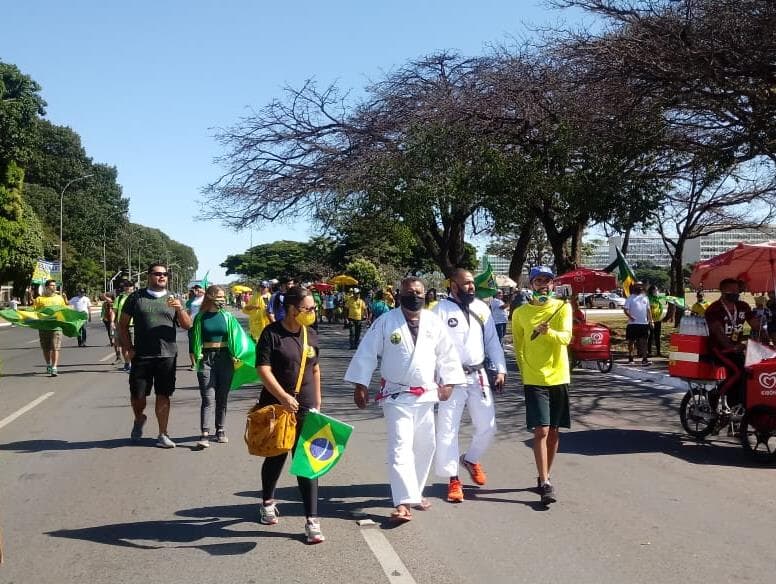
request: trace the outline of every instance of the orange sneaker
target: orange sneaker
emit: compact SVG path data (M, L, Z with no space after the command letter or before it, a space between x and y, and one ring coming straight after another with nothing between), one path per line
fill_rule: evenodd
M450 479L447 498L448 502L457 503L463 502L464 496L461 482L457 479Z
M479 463L473 463L466 460L465 459L463 454L460 458L460 465L466 468L473 482L477 485L481 486L486 484L487 477L486 474Z

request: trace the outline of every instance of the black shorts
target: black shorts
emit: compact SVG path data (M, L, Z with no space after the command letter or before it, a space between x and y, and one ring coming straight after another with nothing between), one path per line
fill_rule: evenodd
M627 324L626 327L626 340L630 341L634 341L648 338L650 331L650 326L647 324Z
M562 385L547 386L525 385L524 389L526 406L526 422L529 430L542 426L570 428L570 413L568 389L567 383Z
M132 361L129 379L130 393L133 398L139 398L150 395L153 388L156 395L171 396L175 390L177 357L135 357Z

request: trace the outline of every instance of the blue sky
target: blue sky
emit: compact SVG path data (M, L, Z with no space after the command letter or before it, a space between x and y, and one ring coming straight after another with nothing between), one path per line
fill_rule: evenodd
M241 253L250 245L284 239L308 240L310 227L304 219L295 224L266 225L238 234L215 223L195 222L202 196L199 189L216 178L221 169L212 162L221 152L213 137L216 128L227 126L278 96L283 85L297 86L310 77L356 89L410 59L442 49L457 50L466 55L482 54L492 45L531 35L527 26L572 19L574 14L549 10L537 0L421 1L301 1L295 2L146 0L115 2L100 0L30 0L2 4L4 23L0 37L0 60L15 64L41 84L50 121L71 127L80 134L88 154L96 161L116 165L125 196L130 198L131 221L162 229L173 238L193 247L200 261L200 275L210 269L211 282L224 279L220 264L228 254Z

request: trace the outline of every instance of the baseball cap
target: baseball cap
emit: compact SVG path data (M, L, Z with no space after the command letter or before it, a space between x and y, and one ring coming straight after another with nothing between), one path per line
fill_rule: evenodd
M192 289L200 289L203 287L199 284L194 284L192 287Z
M261 281L260 285L262 286L260 287L269 287L270 285L269 281L263 280L265 281Z
M552 269L546 266L536 266L531 268L529 272L529 281L533 281L536 277L541 276L545 276L554 280L555 276Z

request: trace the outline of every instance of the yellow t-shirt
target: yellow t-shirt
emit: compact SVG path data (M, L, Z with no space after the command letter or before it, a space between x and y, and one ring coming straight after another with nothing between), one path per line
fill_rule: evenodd
M513 312L512 321L513 344L523 384L546 386L570 383L570 372L567 346L572 340L572 310L569 304L555 299L551 299L541 305L530 303L523 304ZM549 329L547 333L530 340L534 328L549 319ZM562 304L564 306L554 314Z
M367 309L366 304L363 299L359 298L349 298L346 302L347 314L347 318L353 320L363 320Z
M705 301L701 302L697 302L692 305L690 310L692 314L700 316L704 316L705 312L709 305L709 303Z
M248 304L244 306L242 310L249 318L249 333L252 338L257 341L260 337L263 330L270 322L267 313L267 307L265 299L259 294L253 294Z
M67 306L63 298L60 294L55 293L50 296L46 296L42 295L35 298L32 306L34 310L39 310L45 307L52 306Z

